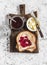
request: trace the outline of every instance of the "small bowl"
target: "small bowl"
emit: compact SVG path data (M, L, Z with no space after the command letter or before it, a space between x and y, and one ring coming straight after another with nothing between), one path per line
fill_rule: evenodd
M26 25L28 29L29 30L33 32L35 32L37 30L35 20L34 21L33 17L30 17L27 21ZM30 24L30 25L29 26L29 24ZM34 28L36 29L33 29Z
M21 26L16 28L14 25L13 21L10 20L11 24L11 29L18 30L22 29L24 25L24 21L23 21L22 17L18 16L14 16L11 18L16 19L14 18L19 18L21 21ZM15 24L16 24L16 23L15 22ZM18 24L18 23L17 22L17 24ZM20 23L19 24L20 26Z

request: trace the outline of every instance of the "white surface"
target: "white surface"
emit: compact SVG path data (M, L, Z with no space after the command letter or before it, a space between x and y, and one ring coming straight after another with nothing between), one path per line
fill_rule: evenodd
M43 32L45 39L41 39L39 35L39 53L35 54L29 53L28 54L24 53L25 54L21 53L11 53L8 51L7 50L9 50L9 46L8 42L9 43L7 40L7 37L9 41L9 36L3 36L0 40L0 65L47 65L47 38L46 40L47 36L47 0L0 0L0 25L6 24L5 23L5 18L6 14L11 13L18 13L19 12L18 9L19 4L25 4L26 6L26 13L30 13L33 9L34 11L37 10L38 12L38 17L40 20L40 26ZM6 30L6 28L5 26L4 30ZM9 31L9 27L7 30L8 31ZM6 48L8 47L8 49ZM8 46L7 46L7 45L8 45Z

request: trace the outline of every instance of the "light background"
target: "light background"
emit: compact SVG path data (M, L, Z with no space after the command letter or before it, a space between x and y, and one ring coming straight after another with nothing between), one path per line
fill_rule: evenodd
M16 13L17 14L19 12L18 7L20 4L25 4L26 6L26 14L29 13L31 13L31 11L36 11L37 9L38 13L38 17L40 21L40 26L42 31L44 35L44 38L46 39L41 39L39 35L39 44L38 42L39 48L39 53L35 54L29 53L28 54L24 53L11 53L8 51L7 50L7 45L8 41L9 41L9 37L8 35L8 40L7 42L7 36L2 36L2 38L0 38L0 65L47 65L47 38L46 40L47 36L47 0L0 0L0 26L2 26L6 24L4 23L6 22L5 19L6 14L11 13ZM6 33L6 29L5 25L4 27L4 33L5 31L6 35L8 31L8 33L10 33L10 30L7 26L7 31L7 32ZM0 34L1 36L3 32L1 32ZM8 50L9 48L9 43L8 45ZM1 31L1 30L0 29L0 31Z

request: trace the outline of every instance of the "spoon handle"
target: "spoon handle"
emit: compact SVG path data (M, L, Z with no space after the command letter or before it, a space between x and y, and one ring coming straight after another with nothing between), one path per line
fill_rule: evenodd
M17 22L10 16L7 17L12 21Z

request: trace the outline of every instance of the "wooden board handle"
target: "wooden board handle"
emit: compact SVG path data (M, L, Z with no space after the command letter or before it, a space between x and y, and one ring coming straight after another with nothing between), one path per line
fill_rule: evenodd
M20 9L20 13L21 15L25 15L25 4L21 4L20 6L19 4Z

